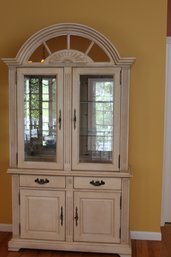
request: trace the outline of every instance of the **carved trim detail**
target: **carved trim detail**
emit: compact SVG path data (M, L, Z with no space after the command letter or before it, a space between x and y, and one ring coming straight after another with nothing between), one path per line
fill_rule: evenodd
M69 64L74 64L72 63L78 64L82 64L93 63L92 59L85 54L81 52L76 50L66 49L65 50L61 50L54 53L47 58L46 57L45 63L54 64L62 63Z

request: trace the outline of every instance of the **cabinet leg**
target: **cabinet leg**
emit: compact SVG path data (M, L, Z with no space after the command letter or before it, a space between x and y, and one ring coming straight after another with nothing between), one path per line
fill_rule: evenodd
M15 251L16 252L20 250L21 248L22 247L17 247L15 241L15 239L11 239L8 243L8 251Z

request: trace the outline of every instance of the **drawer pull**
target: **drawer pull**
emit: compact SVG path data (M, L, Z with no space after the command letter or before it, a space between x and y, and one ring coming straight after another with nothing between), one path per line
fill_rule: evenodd
M95 180L97 181L92 180L91 182L90 180L90 184L94 186L100 186L105 184L105 183L102 179L101 181Z
M46 177L46 179L41 179L37 178L36 180L35 178L35 182L41 185L49 183L49 181Z

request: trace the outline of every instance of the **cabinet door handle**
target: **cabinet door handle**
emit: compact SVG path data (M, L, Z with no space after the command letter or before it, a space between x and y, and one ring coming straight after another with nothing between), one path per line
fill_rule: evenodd
M77 122L76 113L76 109L74 109L74 129L76 129L76 120Z
M61 116L61 110L59 110L59 120L58 118L59 126L59 130L61 130L62 119Z
M41 179L37 178L36 180L35 178L35 183L37 183L41 185L49 183L49 181L46 177L46 179Z
M75 218L74 216L75 221L75 225L78 226L78 218L79 220L78 213L78 208L76 206L75 211Z
M63 207L61 207L60 219L61 221L61 226L63 226Z
M91 182L90 180L90 184L94 186L100 186L105 184L105 183L102 179L101 181L97 180L96 181L92 180Z

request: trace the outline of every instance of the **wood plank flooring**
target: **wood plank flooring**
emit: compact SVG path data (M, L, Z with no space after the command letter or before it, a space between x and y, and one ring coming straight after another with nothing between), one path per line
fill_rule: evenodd
M11 233L7 232L0 232L0 257L116 257L119 255L109 254L85 253L69 252L53 251L35 250L31 250L23 249L18 252L9 252L7 247L9 239L11 238ZM132 257L171 257L171 226L165 226L161 228L162 234L162 241L152 241L132 240L132 248L133 252Z

